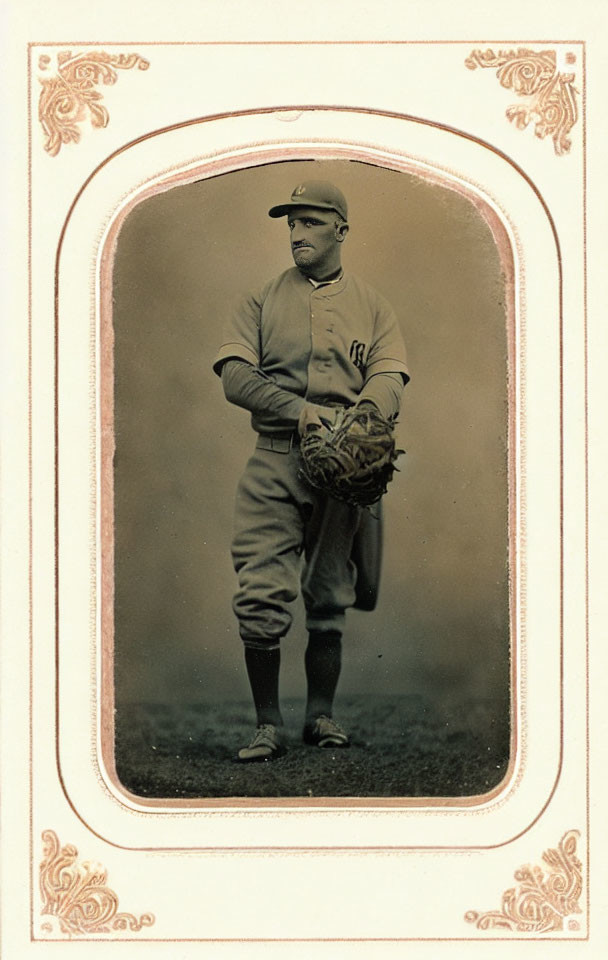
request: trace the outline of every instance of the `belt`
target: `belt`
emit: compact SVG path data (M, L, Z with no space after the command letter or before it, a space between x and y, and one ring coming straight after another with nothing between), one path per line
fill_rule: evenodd
M263 449L281 453L288 453L294 446L298 446L300 441L299 435L296 430L289 433L269 434L259 434L256 444L256 449Z

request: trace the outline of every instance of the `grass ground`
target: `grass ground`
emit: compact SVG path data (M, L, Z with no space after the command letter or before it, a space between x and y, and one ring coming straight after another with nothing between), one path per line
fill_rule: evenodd
M351 735L351 748L342 750L319 749L301 744L303 700L288 700L283 705L289 753L276 762L244 765L233 762L237 749L250 741L254 726L250 703L199 705L122 704L116 718L116 761L119 778L125 787L139 796L160 798L277 797L438 797L469 796L486 793L503 779L508 765L509 735L506 713L493 702L472 701L446 714L417 697L358 696L341 699L335 714Z

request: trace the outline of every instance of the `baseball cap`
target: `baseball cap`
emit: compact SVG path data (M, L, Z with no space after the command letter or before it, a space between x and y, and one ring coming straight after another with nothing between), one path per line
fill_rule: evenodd
M334 210L346 221L348 211L347 202L342 192L334 185L328 181L316 180L304 181L296 186L288 202L272 207L269 211L269 216L275 218L281 217L288 214L294 207L301 206L323 209Z

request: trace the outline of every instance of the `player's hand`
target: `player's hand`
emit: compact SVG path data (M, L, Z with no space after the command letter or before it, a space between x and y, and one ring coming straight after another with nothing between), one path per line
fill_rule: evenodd
M335 420L336 414L338 408L328 407L318 404L310 403L306 403L300 415L298 422L298 432L301 437L310 430L327 429L331 429Z

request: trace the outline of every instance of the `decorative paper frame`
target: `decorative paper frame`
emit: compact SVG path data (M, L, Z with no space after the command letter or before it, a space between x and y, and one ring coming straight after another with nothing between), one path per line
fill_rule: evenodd
M309 46L320 71L308 100L297 96L298 84L286 82L279 103L270 74L257 80L256 106L238 109L236 97L208 90L203 109L187 91L176 114L174 92L195 69L210 77L219 64L249 69L261 56L278 71L300 51L284 44L110 43L30 40L28 49L29 121L29 560L28 717L30 769L22 820L11 806L22 886L21 905L6 927L12 950L47 952L59 942L87 957L103 940L145 942L144 950L198 956L203 949L253 957L260 949L325 950L333 957L357 949L419 951L431 943L466 950L469 943L530 941L546 952L553 941L567 940L579 952L590 944L590 888L586 534L587 362L585 271L586 56L584 40L477 40L448 43L358 42L334 47L346 67L358 61L400 78L389 90L383 78L349 94L334 83L331 102L321 95L326 73L320 47ZM100 271L103 242L117 212L138 191L223 164L255 163L264 155L295 156L302 143L331 154L362 155L458 182L492 206L516 258L515 540L527 568L520 582L515 670L517 738L514 763L499 790L472 803L236 804L209 803L173 809L119 795L103 762L100 689L104 663L99 606L89 603L101 580L87 546L100 530L98 471L105 419L98 403L99 349ZM574 75L576 120L569 128L570 147L555 151L552 141L503 117L512 100L488 70L466 70L475 50L514 50L551 51ZM75 49L131 58L103 62L105 71L127 67L99 98L88 79L69 128L53 127L37 86L58 52ZM328 876L338 877L347 913L320 899L313 922L302 905ZM409 83L431 60L447 83L431 92ZM234 899L234 889L273 891L271 916L258 909L256 897ZM201 123L214 130L206 151L195 148L192 133ZM54 527L53 512L68 497L72 510ZM77 325L85 303L91 324ZM407 150L397 146L407 128ZM55 484L56 468L69 462Z

